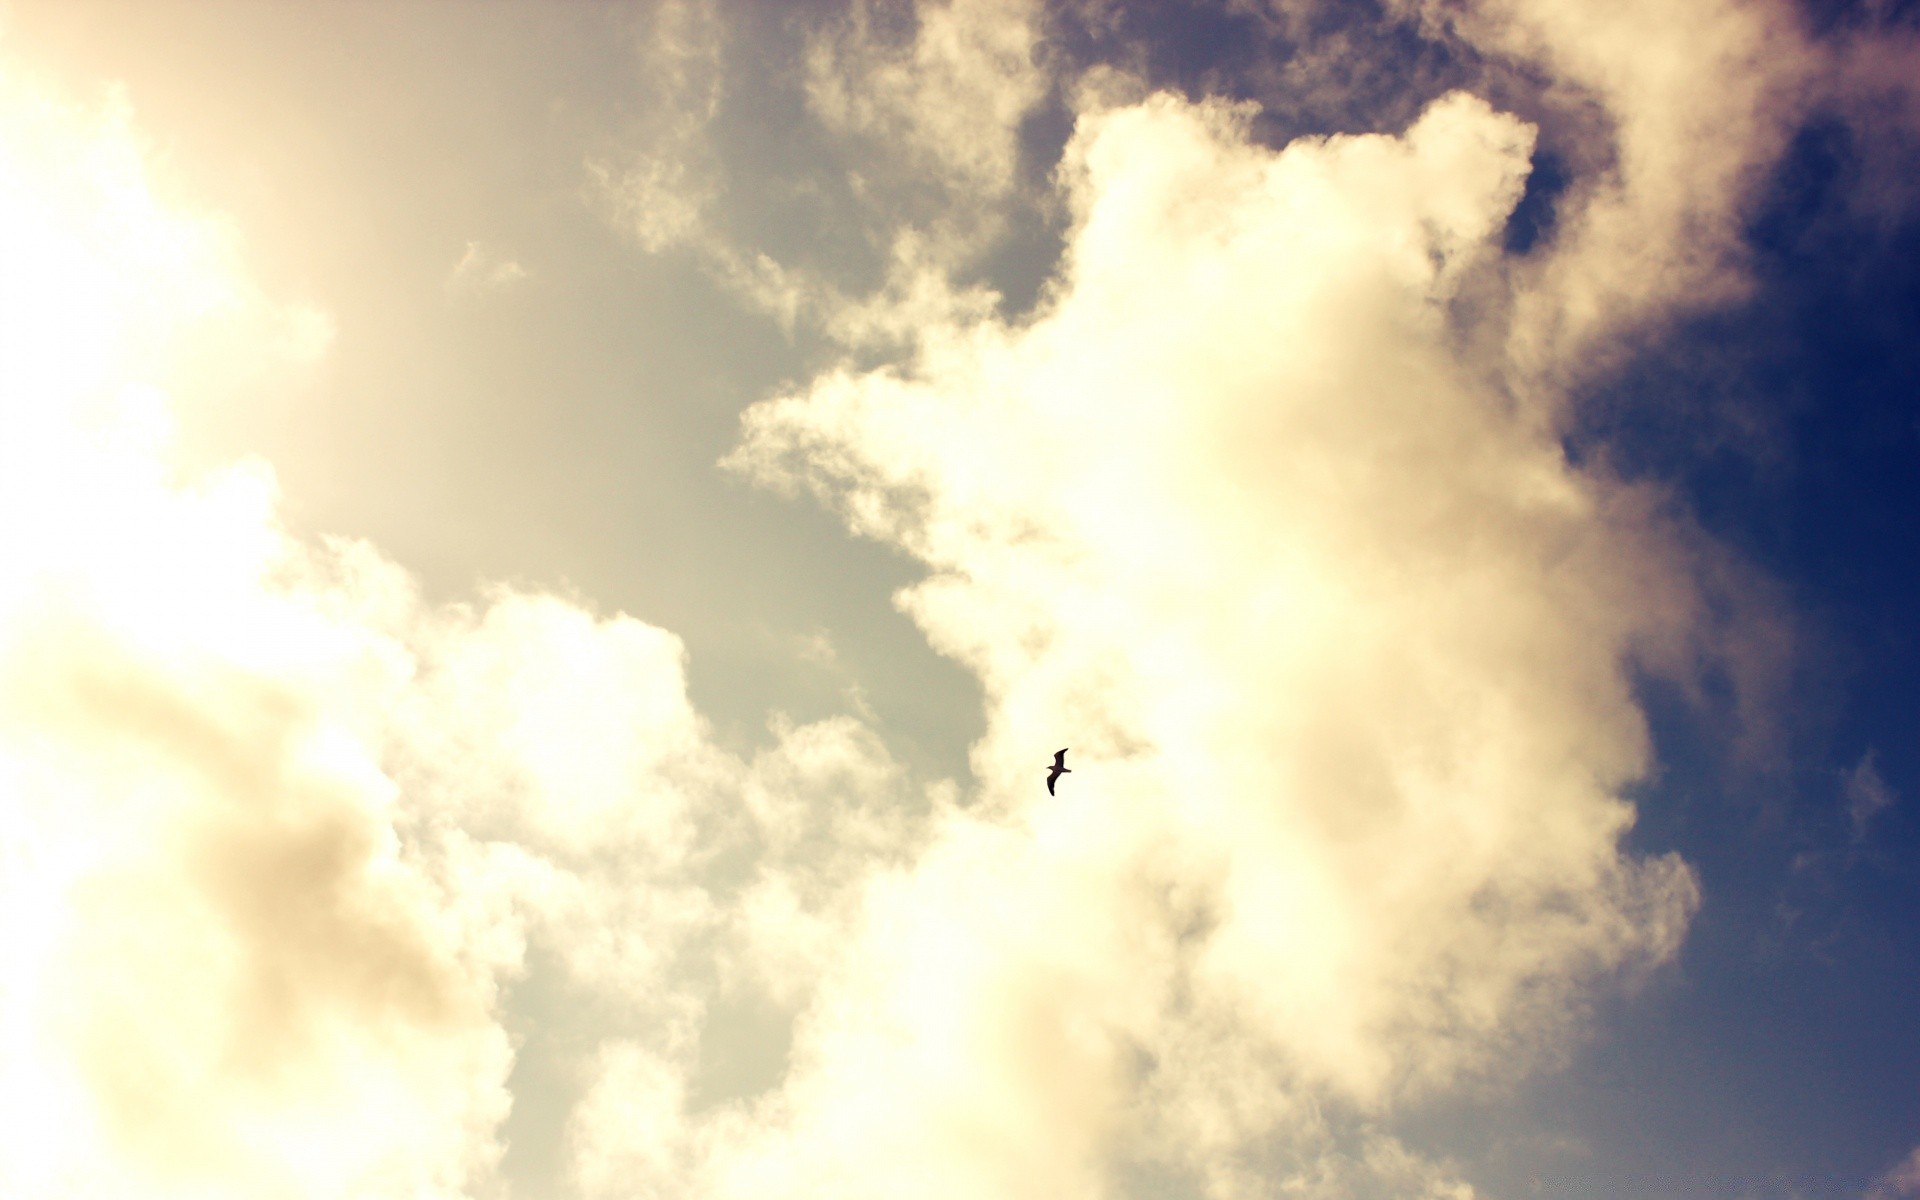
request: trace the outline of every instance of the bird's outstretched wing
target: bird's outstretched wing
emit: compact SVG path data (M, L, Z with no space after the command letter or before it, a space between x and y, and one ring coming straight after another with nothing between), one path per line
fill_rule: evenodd
M1071 770L1064 765L1064 757L1068 750L1064 748L1056 752L1054 759L1054 763L1047 776L1047 785L1050 796L1055 794L1055 785L1059 776L1065 773L1071 773Z

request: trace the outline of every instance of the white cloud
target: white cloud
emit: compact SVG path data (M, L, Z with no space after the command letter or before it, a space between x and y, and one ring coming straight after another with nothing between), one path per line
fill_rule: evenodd
M809 44L807 94L810 107L829 128L874 139L891 154L909 154L911 166L966 195L990 198L1006 194L1017 183L1020 123L1045 94L1048 82L1039 62L1039 8L1032 0L927 0L912 7L913 36L892 40L876 28L876 6L869 0L856 0L842 24Z
M882 261L878 284L850 286L837 277L839 266L800 255L779 259L743 245L717 212L724 172L712 128L724 94L721 70L724 33L712 3L674 0L658 7L644 36L643 74L652 92L648 114L628 139L625 163L604 156L587 163L592 186L614 220L651 254L678 247L692 251L720 284L791 332L803 319L847 346L894 346L909 340L919 325L990 313L999 298L984 286L957 286L953 275L991 247L1018 192L1021 125L1046 95L1050 81L1041 61L1041 12L1033 0L930 0L900 12L861 0L807 39L804 101L836 156L844 156L859 232ZM911 33L887 28L908 16Z
M142 386L197 329L183 318L155 329L143 307L166 296L237 295L216 244L152 204L134 175L116 176L103 196L92 164L126 153L123 130L16 94L7 96L0 162L9 201L0 220L10 310L48 321L44 356L4 354L6 450L24 469L7 471L0 532L9 566L0 608L0 803L5 807L8 981L0 997L0 1096L9 1113L0 1176L8 1193L27 1195L341 1195L354 1187L443 1196L491 1156L490 1130L503 1108L507 1043L491 1020L486 964L393 833L393 792L356 725L394 684L392 647L329 612L330 593L286 586L284 574L311 566L272 525L270 477L250 464L175 485L146 415L168 424L164 397ZM47 237L48 193L60 196L60 220L114 222L129 239ZM108 326L59 324L65 305Z
M823 331L851 347L909 345L920 329L991 314L999 298L986 286L958 286L955 278L1002 234L1009 206L1018 200L1022 123L1046 96L1050 82L1042 60L1041 7L1032 0L931 0L911 6L912 35L904 39L881 32L876 4L858 0L843 21L808 43L807 102L823 127L847 145L867 152L854 155L853 190L863 203L869 235L885 255L881 284L865 295L843 295L836 289L809 288Z
M1509 350L1522 375L1551 386L1613 359L1620 337L1673 310L1699 311L1733 299L1744 291L1742 224L1746 202L1784 146L1805 106L1821 57L1799 33L1799 16L1787 5L1764 0L1717 0L1681 5L1642 2L1596 5L1560 0L1483 0L1459 11L1425 0L1417 6L1485 50L1536 65L1556 83L1548 100L1564 105L1597 104L1607 120L1596 128L1608 144L1583 148L1606 168L1578 181L1566 200L1553 247L1521 290Z
M682 645L668 632L561 597L499 589L475 605L434 608L371 546L303 541L279 527L270 471L255 463L183 478L164 453L175 403L260 328L276 369L321 348L326 321L272 306L246 285L229 236L154 205L123 117L102 121L11 91L0 127L1 316L0 548L12 568L0 593L0 917L10 955L0 1006L0 1186L24 1194L454 1196L495 1182L518 992L530 975L568 1004L549 1053L580 1086L565 1146L582 1195L1056 1197L1115 1195L1133 1175L1172 1178L1212 1196L1470 1196L1456 1174L1384 1133L1403 1102L1530 1066L1564 1045L1592 986L1673 954L1698 895L1684 863L1626 855L1627 789L1651 764L1632 672L1685 668L1700 621L1685 550L1650 496L1565 461L1551 407L1516 402L1618 331L1684 297L1720 294L1741 179L1769 153L1797 61L1764 11L1726 4L1628 22L1528 0L1485 9L1473 36L1565 75L1618 119L1618 163L1582 189L1551 253L1511 276L1495 244L1525 179L1534 130L1466 95L1446 96L1401 134L1254 145L1243 109L1087 89L1059 184L1073 219L1062 269L1031 321L1003 323L988 292L953 282L1016 186L1019 123L1044 92L1032 6L959 1L923 7L911 39L878 36L868 6L812 45L810 101L828 128L879 147L945 191L925 221L877 205L886 280L864 298L726 242L713 225L721 29L710 5L663 4L648 49L660 101L637 167L600 167L604 191L648 250L684 245L790 322L806 311L849 345L908 344L900 365L837 369L751 411L734 466L771 486L809 489L928 569L899 599L935 645L979 674L989 705L974 794L917 786L859 721L777 722L759 754L725 753L687 699ZM702 1053L726 1006L760 1005L791 1038L765 1092L719 1085ZM1075 770L1055 798L1039 782L1061 743ZM1710 49L1697 73L1664 51Z
M686 1081L683 1065L662 1059L636 1044L610 1044L601 1049L591 1083L569 1130L574 1149L573 1176L582 1197L667 1198L681 1194L656 1182L675 1178L685 1152L680 1142L685 1128Z
M168 456L178 395L232 376L301 369L314 340L252 336L324 320L274 305L247 283L230 233L155 202L124 110L74 110L0 75L0 455L0 863L0 929L8 964L0 990L0 1192L29 1196L456 1197L495 1185L513 1052L511 994L530 971L579 1003L558 1044L598 1063L655 1063L697 1084L691 1060L727 944L752 945L755 907L738 897L786 881L791 921L812 922L913 838L913 789L871 734L850 720L779 729L751 761L718 751L687 700L681 643L665 631L551 596L499 590L480 606L426 607L406 573L365 543L307 541L281 528L271 470L251 460L195 475ZM605 1088L588 1091L582 1128L606 1108ZM760 972L819 970L792 955Z
M1496 269L1490 245L1521 188L1532 138L1527 127L1457 94L1438 103L1405 135L1301 141L1276 154L1250 144L1236 110L1166 98L1083 116L1065 167L1076 217L1058 290L1031 325L930 325L906 368L832 375L750 412L735 466L774 486L810 486L864 533L909 549L931 572L900 599L936 646L975 669L988 691L989 732L974 754L986 815L950 821L930 856L871 896L861 941L803 1024L785 1107L757 1150L721 1171L723 1194L891 1194L939 1178L943 1195L1094 1195L1126 1147L1239 1195L1253 1185L1232 1164L1277 1142L1266 1177L1363 1170L1302 1118L1322 1106L1367 1113L1474 1073L1512 1071L1558 1039L1592 976L1673 952L1695 898L1692 875L1676 860L1632 861L1618 847L1633 814L1619 792L1647 768L1646 734L1628 684L1632 662L1681 656L1694 608L1688 581L1645 496L1569 467L1557 444L1461 357L1446 305L1473 275ZM1071 744L1076 772L1056 800L1037 787L1047 754Z
M598 198L612 206L614 222L630 231L643 248L653 254L684 245L703 250L717 246L708 213L722 187L721 172L708 132L724 94L722 67L724 31L712 0L663 0L652 9L638 32L639 78L644 88L637 128L630 134L630 160L623 164L600 158L589 160L588 169Z
M447 285L450 290L479 293L499 290L520 282L527 277L528 272L520 263L477 241L470 240L448 276Z

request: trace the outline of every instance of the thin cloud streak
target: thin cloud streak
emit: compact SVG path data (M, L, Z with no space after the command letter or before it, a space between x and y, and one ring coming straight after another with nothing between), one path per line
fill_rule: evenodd
M447 285L451 292L483 293L500 290L518 283L527 277L528 270L518 262L479 242L470 240L465 245L464 251L448 276Z

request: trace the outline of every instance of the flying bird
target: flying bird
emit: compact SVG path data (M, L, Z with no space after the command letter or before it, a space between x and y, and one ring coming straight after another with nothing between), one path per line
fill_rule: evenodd
M1046 781L1049 794L1053 796L1056 781L1060 775L1072 772L1064 764L1064 757L1068 750L1063 748L1054 754L1054 763L1050 770Z

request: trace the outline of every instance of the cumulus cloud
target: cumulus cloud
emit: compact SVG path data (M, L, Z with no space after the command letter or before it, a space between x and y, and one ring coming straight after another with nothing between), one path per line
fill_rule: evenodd
M917 827L911 786L872 735L851 720L778 728L752 759L721 753L687 700L681 643L665 631L550 595L500 589L476 605L426 606L406 573L366 544L301 538L280 525L271 469L256 460L189 472L170 454L170 431L197 391L302 369L318 317L271 302L248 284L230 231L156 202L124 105L78 109L0 75L0 546L0 910L8 962L0 994L0 1191L34 1196L462 1196L495 1184L515 1052L511 995L536 967L577 1004L565 1043L630 1082L640 1062L669 1064L685 1087L700 1084L694 1053L706 1003L729 985L717 965L729 947L774 939L783 953L750 956L766 990L802 985L817 959L785 934L821 922L867 867L903 853ZM603 1090L589 1092L580 1120L591 1129Z
M1632 860L1618 846L1633 813L1620 794L1649 764L1630 671L1683 657L1695 606L1682 557L1645 495L1577 469L1460 348L1448 302L1495 261L1494 242L1526 174L1532 131L1471 97L1449 95L1402 135L1301 140L1274 154L1249 140L1243 110L1168 98L1083 115L1063 168L1075 219L1053 298L1033 322L930 327L900 368L835 374L751 411L733 466L775 487L812 489L862 533L907 548L930 572L899 599L937 647L976 670L987 690L989 731L974 753L984 814L948 825L934 850L869 913L866 934L802 1025L788 1103L759 1150L781 1166L723 1173L735 1194L889 1193L928 1177L954 1181L944 1195L1094 1195L1128 1154L1186 1171L1216 1195L1249 1194L1262 1178L1382 1177L1316 1114L1388 1112L1399 1098L1518 1064L1557 1041L1587 979L1672 953L1695 899L1692 874L1674 859ZM1075 747L1073 786L1049 800L1035 781L1055 742ZM862 1158L858 1185L841 1173L855 1137L902 1151Z
M1574 364L1669 305L1723 294L1741 183L1772 151L1801 60L1772 10L1730 2L1614 16L1533 0L1489 2L1456 19L1475 43L1540 65L1605 109L1617 137L1544 254L1510 262L1499 236L1529 174L1536 129L1466 93L1443 96L1402 130L1260 146L1246 108L1085 82L1054 198L1069 216L1064 258L1032 317L1013 323L964 272L1018 186L1019 126L1048 89L1034 6L981 0L924 5L902 33L863 3L808 43L805 95L820 125L935 194L922 210L873 200L883 281L868 295L731 243L714 220L723 33L715 8L688 0L657 8L646 61L660 96L645 155L598 166L600 191L647 250L692 247L726 280L790 322L805 312L850 347L905 346L897 362L844 364L750 409L732 468L772 488L810 493L926 569L898 599L936 647L979 675L988 704L971 793L912 781L862 721L774 722L758 752L722 750L687 697L683 649L673 634L570 598L504 588L438 608L370 545L300 538L282 527L264 464L185 476L167 457L167 425L220 367L289 371L324 347L325 319L269 303L246 285L230 235L154 204L124 118L72 111L15 87L0 106L1 393L0 550L0 813L10 971L0 985L0 1185L25 1195L462 1195L495 1182L515 1055L548 1054L573 1082L564 1146L578 1195L1092 1197L1172 1189L1215 1196L1470 1196L1457 1171L1394 1139L1402 1105L1553 1060L1597 985L1671 957L1699 896L1685 863L1627 854L1628 790L1652 765L1634 674L1687 669L1703 618L1686 541L1652 495L1565 459L1554 400ZM514 1045L515 1000L536 984L566 1009L553 1046ZM757 1072L718 1065L714 1046L754 1021L771 1031ZM1039 781L1062 743L1075 772L1053 797Z
M1742 229L1746 203L1804 113L1822 56L1800 33L1797 13L1788 5L1767 0L1721 0L1678 6L1649 3L1595 5L1556 0L1485 0L1460 8L1424 0L1412 8L1488 53L1530 64L1553 80L1550 103L1596 106L1604 115L1580 150L1604 165L1574 182L1550 256L1543 256L1520 291L1509 351L1524 377L1546 376L1548 386L1614 361L1618 338L1675 309L1698 311L1733 299L1743 292Z
M953 304L952 256L926 254L915 283L853 306L820 288L822 309L884 329L910 349L894 366L834 371L750 411L730 466L775 489L812 492L862 534L906 549L929 573L899 599L934 644L978 673L989 703L977 808L945 817L922 859L873 883L794 1032L789 1074L777 1092L691 1119L659 1188L722 1195L1095 1195L1168 1170L1208 1194L1466 1194L1456 1177L1371 1128L1404 1100L1555 1055L1595 978L1671 956L1698 895L1683 863L1621 852L1633 812L1622 793L1650 767L1633 674L1686 671L1703 638L1693 553L1654 495L1566 462L1558 440L1564 392L1654 319L1738 295L1741 205L1788 135L1817 59L1781 9L1729 0L1681 13L1515 2L1401 8L1430 31L1546 74L1545 111L1579 112L1580 167L1544 253L1504 259L1498 237L1529 174L1535 129L1462 93L1444 97L1401 133L1256 145L1243 107L1152 96L1102 70L1075 84L1079 123L1057 175L1071 218L1065 256L1034 318L1008 325L985 303ZM907 73L927 44L878 38L860 6L835 41L814 43L809 97L829 126L892 144L901 161L991 194L1028 90L1009 74L964 131L919 118L945 76ZM1076 746L1074 786L1049 800L1033 782L1054 742ZM921 37L960 9L917 9ZM938 220L908 223L906 236L941 244Z
M326 592L285 587L278 577L300 564L270 520L270 479L251 463L192 480L171 479L165 455L173 411L161 387L206 382L209 369L251 370L221 350L249 333L304 320L269 310L236 273L232 241L218 223L179 217L153 202L123 107L74 111L7 79L0 123L0 253L4 258L6 467L0 533L10 567L0 605L0 769L5 775L9 979L4 998L7 1190L21 1194L331 1195L362 1185L445 1195L487 1157L508 1048L489 1018L485 968L441 909L432 878L408 866L387 818L394 796L353 722L389 681L386 648L328 613Z
M1502 360L1514 386L1547 403L1573 382L1616 361L1622 339L1662 313L1720 305L1743 292L1741 232L1746 200L1815 98L1836 90L1832 79L1881 78L1906 58L1890 37L1857 37L1840 57L1863 66L1850 73L1801 34L1796 13L1778 0L1712 0L1711 4L1596 6L1559 0L1399 0L1384 7L1387 23L1404 22L1460 58L1504 66L1503 90L1525 92L1581 166L1559 209L1551 247L1517 270ZM589 167L623 223L648 250L691 245L729 288L790 328L804 319L850 347L899 348L926 324L971 319L992 311L999 297L964 276L1006 231L1008 215L1046 204L1021 190L1021 131L1049 97L1129 77L1137 64L1123 61L1076 78L1058 76L1066 61L1046 45L1047 14L1033 0L938 0L899 6L860 0L812 30L806 43L804 101L828 152L845 164L846 201L882 264L878 281L849 282L828 263L758 250L714 217L722 151L711 130L722 97L717 10L679 0L659 7L649 32L646 75L666 99L626 169L598 159ZM1228 4L1255 17L1289 44L1285 91L1344 89L1364 67L1372 103L1401 111L1412 101L1379 81L1398 77L1400 64L1355 58L1401 52L1403 36L1371 42L1356 28L1320 36L1337 18L1318 0ZM1116 15L1100 4L1079 6L1096 28L1117 24ZM1275 100L1309 106L1315 100L1288 95Z

